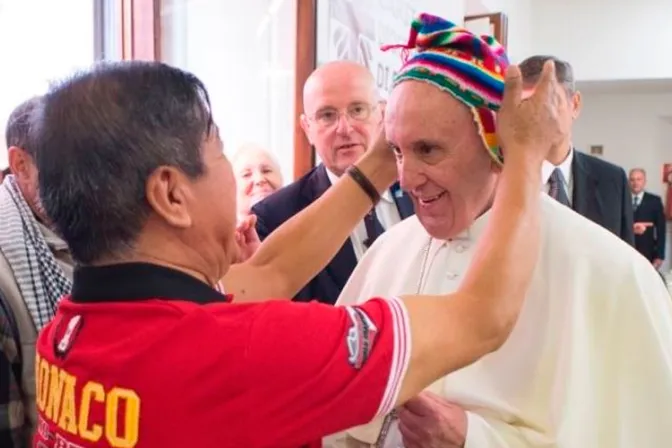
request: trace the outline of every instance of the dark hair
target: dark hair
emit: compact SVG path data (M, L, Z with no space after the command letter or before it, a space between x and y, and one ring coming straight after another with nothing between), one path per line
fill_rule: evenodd
M208 93L201 81L193 75L161 63L133 61L99 65L56 86L45 97L37 128L39 146L36 158L39 175L39 188L44 209L68 245L75 260L85 265L107 258L117 258L132 248L150 213L145 193L147 179L160 165L177 167L193 180L205 171L201 150L202 143L212 130L213 124Z
M25 101L15 108L10 115L5 130L5 137L6 147L9 148L13 146L18 147L28 152L29 154L34 155L33 148L34 145L31 142L31 130L34 119L34 115L41 104L42 97L36 96Z
M535 55L524 60L519 66L523 79L525 83L536 83L540 77L545 63L549 60L553 60L555 67L556 77L559 83L564 85L569 94L576 92L573 70L571 64L556 57L547 55Z

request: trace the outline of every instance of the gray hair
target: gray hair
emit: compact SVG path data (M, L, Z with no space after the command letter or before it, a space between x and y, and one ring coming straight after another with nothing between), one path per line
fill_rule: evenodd
M554 61L557 81L564 86L568 93L574 93L576 90L573 68L570 63L553 56L547 55L535 55L524 60L524 61L518 65L525 83L536 83L540 77L545 63L550 60Z
M31 131L34 120L34 115L41 105L43 97L39 96L35 96L25 101L15 108L10 115L5 130L5 142L7 148L14 147L20 148L33 155L34 146L32 143L32 136Z

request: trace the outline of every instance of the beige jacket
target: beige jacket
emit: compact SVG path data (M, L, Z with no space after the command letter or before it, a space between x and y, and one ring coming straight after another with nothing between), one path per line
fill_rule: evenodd
M35 402L35 373L34 364L37 333L33 320L19 291L13 272L4 255L0 251L0 290L9 303L18 327L23 364L22 369L22 387L24 394L24 409L32 430L34 430L37 422L37 412ZM67 277L72 279L73 263L65 242L45 226L39 224L42 233L48 245Z

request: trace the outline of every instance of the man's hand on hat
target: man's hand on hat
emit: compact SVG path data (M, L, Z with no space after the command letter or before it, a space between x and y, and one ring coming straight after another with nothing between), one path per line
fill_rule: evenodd
M518 67L514 65L510 66L506 73L503 101L497 117L497 136L503 151L503 155L505 160L515 157L522 156L531 162L540 164L547 156L551 149L562 142L566 132L563 128L560 118L560 114L567 106L568 99L561 85L556 81L554 61L546 61L540 78L531 94L523 92L523 81L521 73Z

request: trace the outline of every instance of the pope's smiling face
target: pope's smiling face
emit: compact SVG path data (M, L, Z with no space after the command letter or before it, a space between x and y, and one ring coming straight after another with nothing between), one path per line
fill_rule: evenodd
M450 95L429 84L417 81L404 81L393 90L386 109L385 120L386 137L397 154L399 175L402 188L409 193L414 203L417 216L430 235L440 239L451 239L468 228L490 205L495 191L499 170L488 153L477 131L470 109Z

